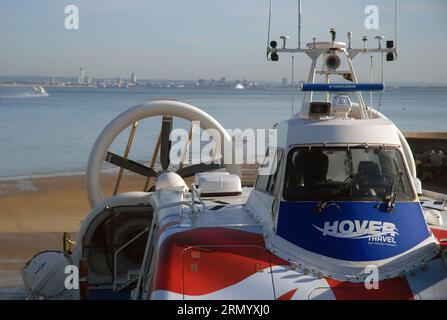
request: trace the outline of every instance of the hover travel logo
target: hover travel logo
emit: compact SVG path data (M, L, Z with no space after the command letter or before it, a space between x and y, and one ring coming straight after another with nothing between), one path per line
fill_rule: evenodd
M325 221L323 227L313 226L322 233L323 236L327 236L345 239L356 240L367 239L369 244L381 244L395 246L396 244L396 238L399 234L395 224L388 222L369 220L345 220L341 221Z

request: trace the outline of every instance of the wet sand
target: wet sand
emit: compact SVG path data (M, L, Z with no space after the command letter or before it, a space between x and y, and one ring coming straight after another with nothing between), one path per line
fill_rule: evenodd
M77 230L80 222L90 210L86 190L86 178L82 175L77 176L53 177L21 180L0 181L0 233L9 232L19 232L23 233L34 232L59 232L64 231L73 232ZM121 184L120 192L132 190L142 190L146 179L135 175L126 175ZM111 195L116 179L116 175L105 175L103 179L103 188L105 196Z
M34 233L0 233L0 288L4 288L23 287L20 271L24 264L38 252L49 249L62 249L62 233L53 232L49 233Z

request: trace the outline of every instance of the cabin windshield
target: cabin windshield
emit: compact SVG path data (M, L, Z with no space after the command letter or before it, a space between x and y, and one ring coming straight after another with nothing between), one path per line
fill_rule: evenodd
M401 154L396 148L370 147L298 147L289 151L287 162L287 169L284 190L284 198L291 201L298 200L319 201L328 197L332 200L357 201L371 201L382 200L394 189L397 194L396 200L405 201L415 199L413 194Z

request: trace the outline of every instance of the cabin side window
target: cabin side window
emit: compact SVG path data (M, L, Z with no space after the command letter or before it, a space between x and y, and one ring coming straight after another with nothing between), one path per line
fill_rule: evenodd
M269 150L267 151L266 156L262 165L263 168L268 171L263 174L259 174L256 181L255 188L257 190L273 194L277 194L279 191L278 177L280 170L280 166L284 151L281 149L276 149L276 152L273 153L273 160L269 155Z
M288 155L284 193L285 200L310 200L319 201L330 196L335 200L356 201L373 201L382 200L393 191L397 192L397 200L402 201L414 200L414 196L401 154L396 148L372 147L355 147L349 148L329 147L325 148L319 147L299 147L291 150Z

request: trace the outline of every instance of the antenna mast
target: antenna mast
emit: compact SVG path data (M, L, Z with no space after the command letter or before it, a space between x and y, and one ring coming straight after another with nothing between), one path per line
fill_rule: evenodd
M301 0L298 0L298 49L302 48L301 47Z
M291 85L292 91L291 89L292 95L292 117L294 113L294 57L292 54L292 60L291 81Z
M396 50L396 57L397 55L398 41L397 43L399 33L398 26L398 21L397 19L399 18L397 12L397 0L394 0L394 38Z
M272 60L269 58L270 44L270 39L271 27L271 23L272 5L272 0L270 0L269 4L268 19L268 29L267 46L267 60Z
M291 54L302 53L306 54L312 61L306 86L301 89L305 92L300 116L304 117L308 116L310 103L313 98L313 92L321 91L328 92L344 92L351 91L356 93L363 118L368 118L368 110L361 91L384 91L383 78L383 57L381 62L382 70L381 77L383 82L379 84L370 83L366 84L359 83L353 67L353 60L360 54L375 54L380 53L382 57L386 55L386 61L395 61L397 57L398 17L398 0L395 0L395 40L387 40L384 47L380 41L384 40L384 36L378 36L374 37L378 40L378 47L372 47L367 45L368 38L364 35L363 40L363 48L352 48L352 32L348 32L348 46L343 42L337 42L335 29L331 27L331 41L321 42L316 42L316 38L311 42L302 47L301 44L301 26L302 20L301 13L301 0L297 0L298 28L298 46L294 48L287 47L287 42L288 36L283 35L279 37L282 41L282 46L278 46L278 42L270 39L272 6L272 0L269 0L269 20L267 52L267 60L275 62L279 61L279 53L287 53ZM338 83L329 83L329 76L341 76L352 82L352 84ZM344 56L347 60L348 66L348 70L337 70L340 66L340 56ZM326 83L315 83L315 76L318 75L326 75ZM317 70L317 60L323 59L325 68L321 70ZM371 79L373 77L372 58L370 64Z

